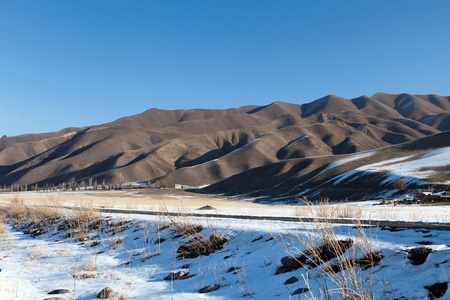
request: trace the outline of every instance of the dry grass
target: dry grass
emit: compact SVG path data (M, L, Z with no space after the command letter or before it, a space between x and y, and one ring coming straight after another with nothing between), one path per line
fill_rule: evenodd
M94 209L93 205L88 203L83 203L73 208L68 212L68 218L74 220L75 220L80 224L87 224L92 221L96 220L100 218L100 213Z
M308 275L305 279L305 284L309 286L309 280L314 280L318 285L318 291L314 291L313 300L318 295L320 299L361 299L365 300L388 299L384 292L380 295L374 295L373 288L375 284L381 284L384 288L387 284L385 280L373 278L373 267L383 258L373 246L370 228L365 230L356 219L354 229L349 234L349 238L343 240L336 231L336 226L327 222L313 222L308 224L313 226L311 230L304 223L304 230L296 234L288 233L288 241L284 240L279 241L283 248L296 263L296 268L302 267L306 269ZM318 215L323 216L324 211L329 218L329 210L319 209ZM279 274L289 270L285 266L278 269ZM306 207L310 207L310 203L306 203ZM332 216L337 216L333 211Z
M8 232L4 224L0 223L0 236L4 237Z
M33 205L31 204L25 204L22 199L17 196L10 199L8 204L0 207L0 212L7 218L14 219L17 225L34 222L35 223L40 223L44 227L50 224L44 224L43 220L50 219L56 219L60 217L62 213L61 207L56 203L47 202Z
M6 221L6 216L2 213L0 213L0 237L3 238L5 237L8 232L8 231L5 225Z
M227 239L224 237L226 229L221 232L218 232L217 227L212 223L210 219L206 220L207 225L206 229L202 224L202 220L194 216L186 216L186 212L184 208L180 207L177 215L169 214L165 216L168 220L169 227L175 235L175 238L182 238L181 244L177 250L177 252L181 258L193 258L202 255L208 255L216 250L221 249L223 244L227 243ZM163 215L168 212L167 207L164 206L159 208ZM167 224L164 220L163 224Z
M89 250L88 260L83 261L83 270L88 272L92 272L97 271L99 267L97 259L97 255L93 256Z
M362 215L362 208L360 207L353 206L346 202L342 204L331 204L328 198L325 198L318 202L312 203L305 198L298 199L298 201L303 204L303 205L296 208L296 215L300 217L318 218L331 219L337 218L354 219L360 219Z

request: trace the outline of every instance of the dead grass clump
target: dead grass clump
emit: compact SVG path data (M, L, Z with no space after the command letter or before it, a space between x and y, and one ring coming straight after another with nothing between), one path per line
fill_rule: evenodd
M55 204L48 203L29 205L24 204L20 198L16 196L10 200L8 204L0 208L1 213L4 217L13 221L14 227L24 227L27 229L24 234L29 234L33 236L37 236L47 232L47 229L60 221L61 215L61 209Z
M2 223L0 223L0 236L2 236L2 237L6 235L8 232L4 224Z
M362 208L350 205L348 202L341 204L334 204L330 203L329 198L324 198L319 201L314 203L310 202L307 198L303 198L298 200L300 202L304 205L297 208L297 215L300 217L308 217L328 219L342 218L351 219L360 219L362 215Z
M356 219L360 219L362 215L362 209L361 207L351 206L348 202L344 202L346 203L342 205L339 205L337 211L336 218Z
M19 221L27 219L30 214L30 211L28 206L23 203L23 200L16 196L9 201L8 205L2 207L3 214L4 212L8 218L11 218L16 220Z
M181 244L177 250L180 258L193 258L204 255L208 255L214 251L222 249L223 245L228 241L224 236L224 232L218 232L216 226L214 226L210 223L208 223L208 229L203 231L203 225L192 225L181 233L184 238L184 242Z
M111 246L111 248L115 246L123 243L124 241L124 239L122 238L118 238L113 240L112 240L109 245L110 248Z
M90 222L95 220L100 219L101 216L99 212L95 210L92 204L87 204L89 205L84 205L71 209L68 215L68 219L72 220L72 224L76 227L81 227L85 226L87 227Z
M5 236L8 232L5 225L6 221L5 214L3 214L0 210L0 236Z
M42 220L45 219L59 219L62 214L62 210L58 203L54 203L47 202L45 203L37 204L29 206L29 215L36 221ZM54 223L50 224L48 225L54 225L52 224Z
M283 244L285 251L290 255L282 259L283 267L279 268L277 274L286 272L303 266L309 273L304 282L309 286L308 280L314 279L318 284L320 297L326 299L334 298L343 299L361 299L365 300L386 299L385 292L381 295L374 295L372 291L374 286L373 267L384 258L374 249L371 239L366 233L360 224L356 222L354 231L350 233L348 239L340 239L333 224L315 222L304 225L305 229L302 234L289 234L291 241ZM309 229L307 225L312 225L314 229ZM382 286L386 286L385 281L381 281Z
M81 277L79 278L84 280L93 278L97 277L97 274L94 272L88 272L90 273L85 273L80 276Z
M83 261L83 270L88 272L92 272L97 271L99 266L98 265L97 259L97 255L93 256L89 251L89 255L87 260L85 261Z

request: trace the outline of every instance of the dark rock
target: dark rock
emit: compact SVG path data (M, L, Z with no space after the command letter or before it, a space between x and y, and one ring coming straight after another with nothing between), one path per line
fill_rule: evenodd
M94 247L100 245L100 242L98 241L93 241L91 245L90 246L90 247Z
M420 242L415 242L416 244L423 245L429 245L434 244L430 241L418 241Z
M189 269L190 265L191 264L183 264L185 265L181 266L181 269Z
M61 297L50 297L48 298L44 298L44 300L67 300Z
M255 238L255 239L251 241L252 243L257 241L263 239L263 236L259 236L261 237Z
M286 268L291 270L300 268L302 265L298 258L296 258L292 256L286 256L281 259L281 264Z
M239 270L240 269L242 268L238 267L231 267L227 270L227 274L228 273Z
M343 271L348 268L351 268L355 266L364 267L364 269L366 269L374 266L385 257L379 254L380 253L371 252L366 254L363 258L357 259L350 259L346 261L340 262L333 264L325 269L326 272L331 272L329 271L336 273Z
M387 230L391 232L397 232L407 230L404 228L392 227L388 226L385 226L381 227L381 230Z
M308 252L307 255L315 255L315 263L320 265L322 262L326 262L341 255L347 251L353 244L353 239L345 239L347 240L334 241L330 242ZM303 261L301 257L299 261Z
M159 244L165 241L167 239L162 238L158 238L155 242L155 244Z
M212 284L214 285L211 285L204 287L199 290L200 293L207 293L215 291L219 289L220 287L220 286L216 284Z
M189 275L189 274L183 271L179 271L179 272L172 273L168 275L164 278L164 280L171 281L184 279L188 277Z
M429 292L429 297L432 299L438 299L445 295L446 292L448 288L448 283L446 282L441 282L443 283L438 283L434 284L431 286L425 286L425 287Z
M46 293L50 295L57 294L63 294L70 293L71 291L67 289L58 289L54 290L53 291Z
M209 239L212 244L216 247L218 247L226 243L228 240L220 234L212 234Z
M431 249L425 248L411 248L413 249L404 250L409 254L407 258L411 260L413 265L419 265L423 264L426 260L428 256L432 251Z
M296 290L292 293L292 295L296 295L304 293L309 291L309 289L307 288L300 288Z
M209 205L207 205L202 207L201 207L196 210L217 210L217 209Z
M274 275L277 275L286 273L291 271L294 269L290 269L283 266L282 266L278 268Z
M116 292L110 287L105 287L97 296L98 299L107 299L112 298L116 296Z
M288 279L284 282L285 285L292 284L298 281L298 278L297 278L294 276Z

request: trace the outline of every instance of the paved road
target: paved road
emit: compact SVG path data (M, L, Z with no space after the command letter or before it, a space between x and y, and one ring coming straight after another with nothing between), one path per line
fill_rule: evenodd
M335 219L313 218L290 217L270 216L231 215L219 214L186 213L165 212L157 211L149 211L121 209L97 208L98 212L109 213L127 214L146 215L181 216L207 217L212 218L233 219L252 220L277 221L290 222L329 222L339 224L345 224L354 225L355 221L348 219ZM388 227L392 228L429 229L433 229L450 230L450 223L415 222L401 221L371 220L359 220L360 224L366 226Z

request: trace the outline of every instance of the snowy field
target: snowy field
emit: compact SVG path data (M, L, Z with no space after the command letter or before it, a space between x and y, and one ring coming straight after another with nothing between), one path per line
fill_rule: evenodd
M325 299L324 291L328 291L330 299L341 299L335 280L320 268L296 268L284 273L275 275L282 265L281 260L284 256L296 255L305 250L304 239L308 237L320 244L320 231L316 231L318 224L208 218L178 218L170 220L161 216L149 216L112 214L109 224L116 224L117 231L103 230L93 230L85 240L75 237L64 237L68 232L58 230L57 226L50 227L42 234L34 237L13 228L10 223L7 227L8 233L0 237L0 299L45 299L57 296L61 299L96 299L98 293L105 287L111 287L117 294L114 299L315 299ZM374 251L384 257L371 268L354 266L354 270L362 285L372 290L373 299L432 299L428 288L445 287L450 280L450 232L445 230L415 229L364 228L359 231L352 225L330 225L339 241L350 237L355 242L347 252L359 257L362 253L359 244L364 234L370 238ZM450 206L381 206L374 202L351 204L354 209L364 217L409 220L416 221L424 219L431 222L448 222ZM165 228L161 225L174 223L202 225L203 229L199 234L207 239L214 233L223 235L228 240L220 248L205 255L192 258L182 258L176 250L187 241L184 236L178 236L172 227ZM309 208L268 206L244 204L233 207L229 202L211 213L296 216ZM428 255L423 262L410 259L413 248L425 249ZM46 294L57 289L68 289L70 293L58 295ZM169 274L178 273L183 278L178 280L164 280ZM206 293L200 293L201 289L210 286L219 289ZM167 210L180 211L180 206L165 205ZM440 299L450 299L450 292L445 289ZM181 209L188 211L195 208L187 206ZM330 263L338 262L336 257ZM156 208L149 204L146 208Z

